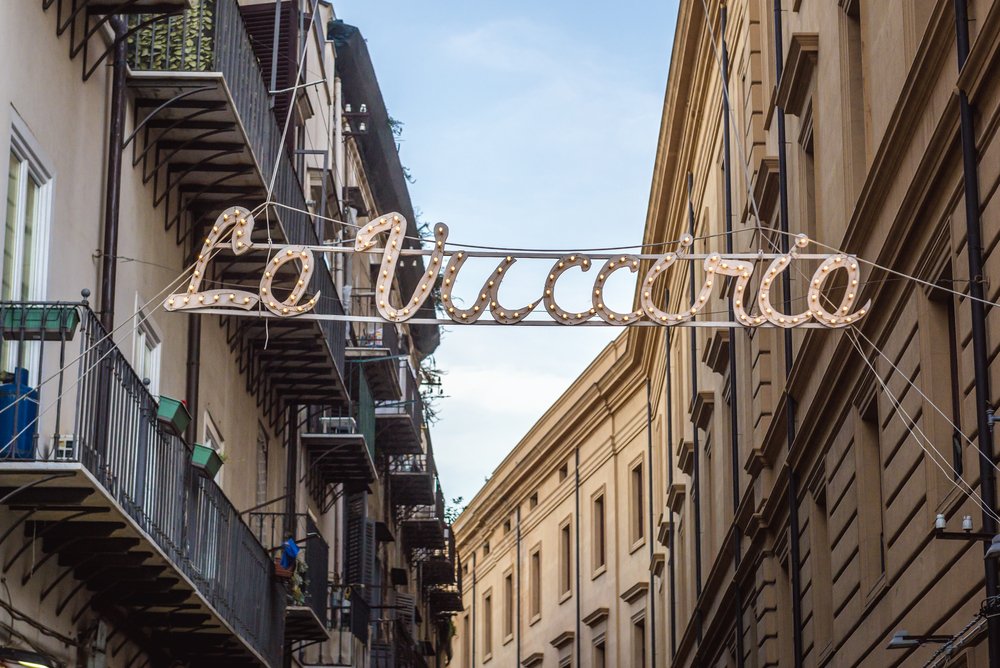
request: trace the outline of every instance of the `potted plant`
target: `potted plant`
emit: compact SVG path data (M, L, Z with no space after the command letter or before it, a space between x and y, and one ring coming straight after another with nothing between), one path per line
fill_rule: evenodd
M80 314L75 305L37 304L16 304L3 306L0 324L4 338L11 340L38 340L55 341L72 339L80 322Z
M157 419L176 435L182 437L192 419L184 401L164 396L160 396L157 411Z
M197 468L202 469L210 479L214 479L224 462L224 459L220 453L211 447L201 444L196 443L193 448L192 455L192 464Z

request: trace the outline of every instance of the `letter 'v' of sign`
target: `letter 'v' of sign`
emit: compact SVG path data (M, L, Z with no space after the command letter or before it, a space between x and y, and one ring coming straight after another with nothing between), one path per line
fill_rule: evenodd
M844 253L810 254L803 252L811 241L800 234L788 254L755 254L692 253L694 241L689 234L678 240L676 250L663 254L607 254L520 252L516 255L492 251L447 251L448 226L436 224L431 248L405 248L407 221L399 214L383 215L357 229L353 247L262 244L251 241L254 224L253 213L242 207L232 207L219 215L199 252L185 292L170 295L163 303L167 311L189 311L353 321L428 322L453 322L461 324L557 324L570 326L583 324L684 326L803 327L841 328L855 323L870 311L870 300L859 306L860 272L858 258ZM321 301L321 292L308 293L317 254L381 253L381 260L371 296L379 317L321 313L315 308ZM256 251L268 254L261 264L261 280L256 293L238 289L200 289L212 257L226 250L237 256ZM519 259L554 260L537 299L518 306L500 304L500 285ZM704 279L694 302L678 311L669 311L661 304L671 267L683 262L702 262ZM771 291L779 276L805 260L818 264L808 281L804 310L787 314L771 301ZM586 273L599 263L590 297L591 307L577 311L564 309L555 298L560 277L572 268ZM635 273L646 270L639 280L639 308L629 311L615 311L604 301L604 288L611 276L621 270ZM460 307L453 295L463 266L469 258L494 258L499 262L486 278L474 299ZM401 295L394 279L402 257L410 255L427 256L426 270L409 295ZM710 302L713 289L726 287L734 321L711 321L699 317ZM448 319L428 318L425 306L439 287L439 306ZM546 317L528 318L541 305ZM763 266L756 287L751 287L751 278ZM842 272L843 280L832 279ZM836 304L830 294L838 293Z

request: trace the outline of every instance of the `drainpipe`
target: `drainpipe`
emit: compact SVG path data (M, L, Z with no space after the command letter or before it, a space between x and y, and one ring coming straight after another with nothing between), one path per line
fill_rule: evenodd
M731 478L733 505L733 532L732 545L734 564L734 574L738 571L741 560L740 530L736 526L736 515L740 500L739 465L740 453L738 428L739 422L736 347L737 328L729 327L729 387L731 454ZM726 36L728 13L727 4L723 2L720 9L720 30L722 45L722 72L724 93L722 99L724 154L724 192L725 238L726 254L733 255L733 219L731 185L731 143L729 117L730 113L728 92L729 76L729 58ZM734 614L734 627L736 631L737 668L744 668L744 658L742 618L743 603L739 583L734 578L736 603ZM735 315L732 300L729 300L729 320L735 323Z
M109 333L114 327L114 315L120 205L122 162L122 146L124 138L127 62L126 40L127 26L121 18L116 16L108 21L115 34L111 89L104 224L101 263L101 323Z
M798 473L789 465L788 470L789 553L791 588L793 651L795 668L801 668L803 664L803 653L798 506ZM780 246L782 253L787 253L789 248L789 221L786 146L785 115L782 105L778 104L776 110L778 141L780 226L782 232ZM795 402L788 387L793 365L793 348L792 333L790 329L784 329L784 360L786 376L785 401L786 438L789 456L795 439ZM780 85L783 68L783 49L781 0L774 0L775 56L776 82ZM782 281L784 310L787 314L791 309L791 291L790 276L786 273Z
M668 461L667 466L668 490L674 483L673 431L672 410L673 410L671 348L671 329L666 327L665 339L666 365L665 369L666 381L667 447ZM675 534L673 512L669 509L670 515L668 529L669 572L669 612L671 660L676 656L676 580L674 546L674 538ZM669 290L664 300L669 304Z
M575 487L574 491L575 501L575 525L574 529L575 549L575 597L576 619L575 635L576 655L576 662L579 666L581 654L581 601L580 578L580 502L579 445L574 452Z
M201 322L202 315L189 315L188 319L187 336L187 357L186 364L187 368L185 397L191 417L186 433L187 443L195 443L197 439L197 427L199 410L200 350Z
M476 664L476 659L477 655L476 644L477 629L476 622L476 605L477 601L476 592L476 579L477 549L474 546L472 556L472 603L470 631L471 639L471 658L470 668L474 668Z
M960 121L964 179L964 192L969 274L970 299L974 363L981 489L983 504L983 532L997 534L997 524L991 514L997 504L994 473L992 469L993 451L986 320L984 305L982 245L980 223L980 196L978 180L978 157L975 141L974 119L967 92L959 87ZM967 0L955 0L956 32L959 73L967 61L970 48ZM989 666L1000 666L1000 618L991 614L987 618ZM985 586L988 605L996 601L998 593L997 561L988 559L985 562Z
M700 450L698 428L692 417L693 472L692 477L692 498L694 506L695 587L696 591L695 615L696 635L699 645L702 639L702 615L701 610L702 578L701 547L700 467ZM690 327L691 396L693 400L698 395L698 367L696 329ZM692 172L688 172L689 233L694 238L693 179ZM690 296L692 305L696 302L695 271L695 263L691 263L690 276Z
M646 393L647 415L646 425L647 435L648 483L648 535L647 544L651 566L654 553L654 530L653 473L652 407L651 402L651 382L647 375L646 382ZM656 666L656 631L654 574L650 568L648 604L650 623L650 647L651 665Z
M517 666L520 667L521 663L521 588L522 584L521 565L521 507L519 502L516 509L516 576L517 586L515 595L516 597L516 603L515 607L516 613L516 654Z
M285 532L295 534L295 518L297 490L298 429L298 406L290 405L287 409L288 413L286 431L287 435L286 448L286 497L285 520Z

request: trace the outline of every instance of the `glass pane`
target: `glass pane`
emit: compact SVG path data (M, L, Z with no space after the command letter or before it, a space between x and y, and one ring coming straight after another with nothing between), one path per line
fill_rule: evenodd
M11 153L9 157L9 172L7 192L7 206L5 224L3 270L2 285L0 285L0 298L7 300L13 299L12 289L16 243L16 232L19 218L18 203L20 196L20 183L22 171L22 164L15 154Z
M23 300L30 300L41 296L36 294L34 289L38 282L33 266L35 261L33 241L34 233L39 215L41 185L33 177L29 176L27 181L23 237L21 245L22 266L21 277L21 289L19 298Z

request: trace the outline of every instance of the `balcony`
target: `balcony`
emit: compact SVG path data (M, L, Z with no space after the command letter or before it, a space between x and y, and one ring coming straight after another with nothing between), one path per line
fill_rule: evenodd
M394 506L407 506L430 505L434 504L434 481L435 473L432 455L429 453L413 455L390 455L388 459L388 466L390 497Z
M375 413L379 450L387 454L420 454L423 450L421 438L423 422L423 406L418 383L406 359L397 361L397 372L402 390L401 399L393 401L375 401Z
M387 322L352 322L347 344L346 355L347 362L354 362L358 368L363 370L374 399L378 401L397 401L401 399L402 391L398 369L400 355L406 352L402 350L395 324ZM370 292L356 292L351 294L349 315L374 317L378 315L374 305L374 295Z
M286 596L285 641L326 641L329 636L327 629L329 596L328 590L329 548L312 519L306 514L295 514L293 518L294 528L291 532L301 550L298 559L301 563L296 573L285 583ZM287 515L283 512L267 511L255 511L246 514L247 522L260 543L272 557L276 564L280 564ZM304 564L304 573L300 572Z
M202 238L224 207L238 204L252 209L267 199L268 185L274 177L272 200L288 207L260 214L251 240L266 247L269 243L317 245L322 242L303 193L303 187L281 139L284 116L279 126L239 4L234 0L200 0L187 12L138 27L152 17L141 15L129 17L129 27L137 30L128 41L129 81L140 122L131 143L133 165L141 168L144 182L152 184L155 206L163 205L165 229L174 231L178 245ZM265 409L275 416L282 402L333 406L347 398L344 376L346 328L331 321L270 320L267 330L263 319L223 315L222 320L231 349L240 356L249 381L247 387L266 394ZM226 284L256 291L267 259L267 250L219 259L210 264L206 284ZM315 311L322 314L342 314L344 309L329 271L315 271L310 280L310 292L321 295ZM290 290L296 278L289 273L275 289Z
M378 478L374 462L374 421L371 407L365 409L360 402L352 402L338 410L328 409L314 412L307 422L307 426L300 438L309 466L309 483L314 496L321 505L333 492L330 487L342 484L347 492L363 491Z
M426 595L430 616L435 619L463 611L461 588L457 585L445 585L429 588Z
M396 514L401 530L403 548L413 556L415 550L427 549L432 550L440 550L445 548L444 501L442 490L438 486L435 492L433 504L396 508Z
M450 527L445 527L445 547L438 549L423 549L415 550L411 560L418 565L421 585L425 587L456 584L457 571L454 535Z
M94 610L130 631L157 662L169 663L161 648L172 647L171 660L197 663L231 661L275 667L281 664L285 598L274 580L272 562L217 484L192 468L190 447L157 421L157 403L85 303L6 303L0 303L3 367L14 376L0 390L0 500L16 518L0 538L9 543L6 572L18 561L25 572L21 585L38 576L43 582L39 604L53 605L58 615L69 609L75 621L88 610Z

